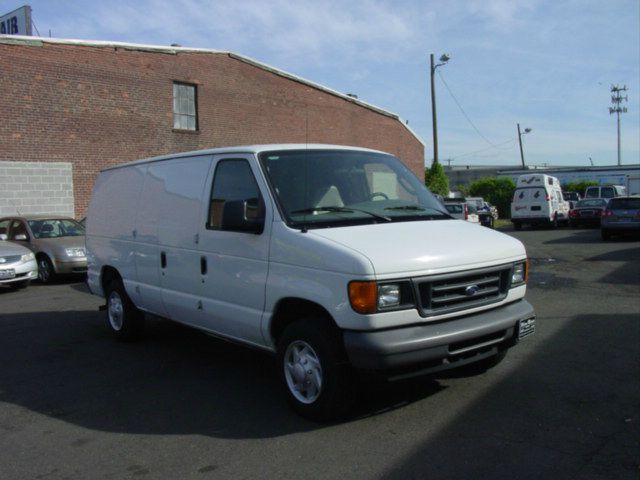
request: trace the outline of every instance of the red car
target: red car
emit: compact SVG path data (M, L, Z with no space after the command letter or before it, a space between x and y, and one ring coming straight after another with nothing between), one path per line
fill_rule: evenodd
M608 202L606 199L598 198L591 198L578 201L573 209L569 213L569 225L573 228L583 225L599 226L602 215L607 206Z

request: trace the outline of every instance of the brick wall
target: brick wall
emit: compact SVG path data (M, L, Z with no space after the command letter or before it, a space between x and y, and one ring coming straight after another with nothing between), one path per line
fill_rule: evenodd
M45 213L66 216L74 216L74 205L72 171L72 164L60 162L12 162L0 161L0 216L20 214L32 214Z
M325 143L360 146L387 151L402 159L420 178L423 174L423 145L397 119L309 85L282 76L224 53L184 52L173 54L105 46L85 46L39 42L24 44L0 43L2 116L0 124L0 160L72 163L76 218L84 215L97 173L105 167L151 156L177 152L234 145L270 143ZM199 132L174 131L172 110L173 80L198 84Z

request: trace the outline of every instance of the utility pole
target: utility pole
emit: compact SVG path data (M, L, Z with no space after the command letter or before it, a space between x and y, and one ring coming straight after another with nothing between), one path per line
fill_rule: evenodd
M439 59L441 63L435 65L434 58L434 54L430 54L430 71L431 91L432 113L433 142L433 161L438 163L438 150L436 109L435 94L435 90L434 77L436 68L446 64L450 58L447 54L443 54Z
M526 168L524 158L522 142L522 135L530 133L532 131L531 128L525 128L523 133L522 131L521 133L520 125L518 122L517 127L519 145L521 157L522 168L524 169Z
M628 90L625 84L622 88L617 85L612 85L610 89L611 93L612 93L611 100L613 107L609 107L610 114L617 113L617 163L619 167L621 164L621 147L620 124L620 113L627 113L627 108L621 106L622 101L628 101L628 96L622 96L620 92L625 92Z

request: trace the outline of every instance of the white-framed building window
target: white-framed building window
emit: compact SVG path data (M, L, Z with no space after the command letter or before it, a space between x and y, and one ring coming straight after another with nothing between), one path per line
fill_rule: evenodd
M173 116L174 122L173 129L198 131L197 106L197 94L196 85L179 82L173 82Z

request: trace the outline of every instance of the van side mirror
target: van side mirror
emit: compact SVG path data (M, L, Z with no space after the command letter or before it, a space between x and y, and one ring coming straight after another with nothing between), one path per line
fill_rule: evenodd
M0 241L4 241L8 240L8 236L6 234L2 233L1 235L0 233Z
M260 234L264 231L265 210L264 203L261 198L253 198L245 200L241 200L225 201L222 214L221 230L236 231L250 233Z
M26 234L19 234L15 236L14 240L17 241L26 241L27 239L27 238Z

